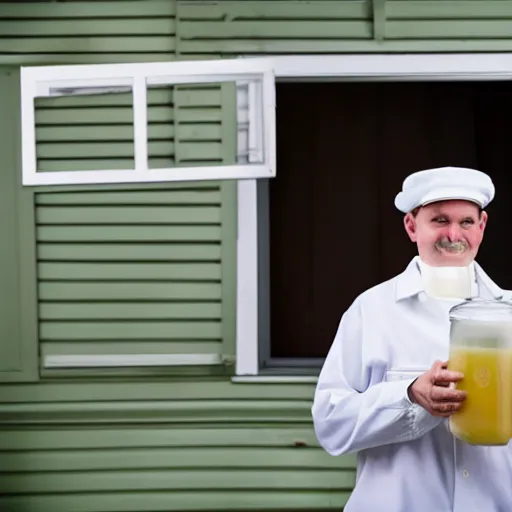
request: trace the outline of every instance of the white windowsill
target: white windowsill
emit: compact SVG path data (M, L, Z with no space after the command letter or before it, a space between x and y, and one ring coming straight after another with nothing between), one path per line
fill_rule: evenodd
M272 384L316 384L319 377L313 376L275 376L256 375L252 376L235 376L230 380L234 383L249 383Z

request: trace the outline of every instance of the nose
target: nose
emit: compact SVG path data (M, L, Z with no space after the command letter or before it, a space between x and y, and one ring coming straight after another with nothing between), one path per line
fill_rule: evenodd
M448 229L447 235L450 241L451 242L455 242L461 239L461 230L460 226L455 223L451 224Z

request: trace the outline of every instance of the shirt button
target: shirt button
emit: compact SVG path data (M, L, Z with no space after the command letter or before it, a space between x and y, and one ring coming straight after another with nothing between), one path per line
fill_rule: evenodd
M467 478L468 476L469 478L469 472L467 470L463 470L463 477Z

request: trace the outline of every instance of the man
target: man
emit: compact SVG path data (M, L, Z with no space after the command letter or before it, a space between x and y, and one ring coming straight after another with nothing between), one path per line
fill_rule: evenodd
M316 435L322 447L333 456L357 452L358 463L356 484L344 512L512 512L512 443L506 446L474 446L460 441L450 433L447 418L461 407L466 395L454 386L463 376L446 368L449 351L449 309L469 297L500 298L505 294L474 261L483 237L488 217L484 209L493 200L495 191L491 179L483 173L470 169L447 167L417 172L408 177L395 200L396 207L404 213L404 226L409 237L417 246L418 254L401 274L362 293L343 315L333 343L319 377L312 410Z

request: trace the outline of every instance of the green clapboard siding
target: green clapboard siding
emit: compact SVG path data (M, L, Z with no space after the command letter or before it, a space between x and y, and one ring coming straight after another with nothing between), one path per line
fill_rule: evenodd
M284 510L341 509L347 500L355 480L355 456L331 457L319 447L311 425L309 412L313 386L302 384L232 384L226 381L204 381L172 383L166 381L96 382L90 380L72 383L49 382L21 387L8 386L1 389L7 399L0 409L0 420L3 426L0 442L0 509L28 512L49 512L55 510L91 512L115 511L228 510Z
M179 4L178 39L179 50L182 55L217 53L235 54L240 53L295 53L302 52L300 48L310 44L317 47L323 43L372 40L373 34L372 9L370 1L307 1L291 2L287 0L277 0L272 2L258 1L238 1L223 0L202 2L183 2Z
M0 63L29 64L46 63L68 63L133 62L171 60L175 55L175 1L155 1L151 0L129 1L34 2L4 2L0 3Z
M512 3L500 0L390 0L379 2L368 0L339 1L329 0L299 1L285 0L263 1L207 0L202 2L178 2L179 14L177 21L177 44L180 55L192 57L196 55L285 54L376 52L407 52L512 51Z

